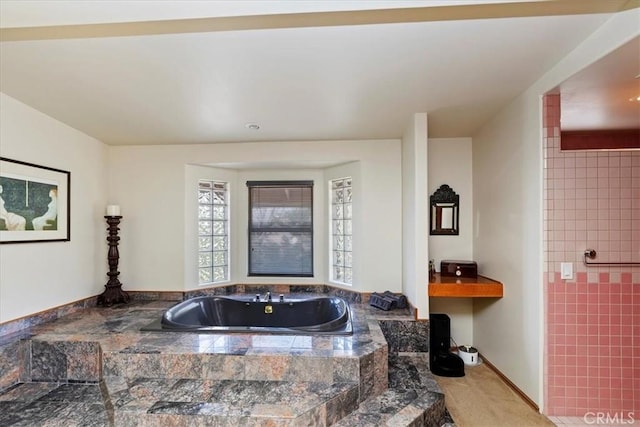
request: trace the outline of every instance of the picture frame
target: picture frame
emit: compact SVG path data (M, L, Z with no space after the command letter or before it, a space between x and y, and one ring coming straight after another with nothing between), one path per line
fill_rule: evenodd
M0 157L0 244L19 243L53 242L70 241L70 198L71 172L63 170L12 159Z

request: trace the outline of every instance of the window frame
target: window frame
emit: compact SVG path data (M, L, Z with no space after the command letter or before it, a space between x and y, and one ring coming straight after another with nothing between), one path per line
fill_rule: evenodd
M272 180L270 181L247 181L246 184L248 188L247 196L248 200L247 255L247 277L298 277L303 278L314 277L314 235L315 231L314 226L314 180ZM294 233L308 233L310 240L310 250L309 254L310 266L310 273L301 272L295 273L275 273L253 272L252 269L252 233L256 232L271 232ZM251 189L256 188L274 188L272 187L285 188L307 188L310 192L310 225L307 227L289 227L283 228L253 227L253 218L252 214L253 204Z
M328 226L329 234L329 278L331 282L349 286L353 286L353 203L353 176L344 176L342 177L329 179L327 187L329 194L328 200L329 204ZM344 194L341 202L335 201L334 183L341 182L350 181L348 186L341 185L341 189L350 188L351 199L348 201L344 198ZM334 221L342 221L342 234L336 234ZM336 248L336 239L339 235L343 238L342 249ZM336 217L336 213L334 209L340 203L342 212L340 218ZM336 252L340 252L342 259L342 264L336 265ZM342 269L342 278L338 278L335 273L337 267ZM346 217L345 208L346 204L350 205L350 215ZM346 220L350 221L350 233L347 233L347 229L345 223ZM346 236L350 237L350 250L347 250L347 245ZM346 261L347 253L349 253L350 259L350 264L348 267ZM347 280L347 270L349 270L349 280Z
M230 199L231 195L230 182L216 179L202 178L197 181L198 196L197 197L197 237L198 241L197 256L198 286L204 286L229 282L231 274L231 259L230 213L231 206ZM216 189L216 185L222 184L224 187L223 191L225 195L223 204L216 204L212 193L211 203L201 203L200 198L200 191L203 190L202 183L210 184L209 192L213 193L220 190ZM211 207L211 217L208 221L211 221L211 234L201 234L200 221L207 221L207 219L200 216L200 208L203 204ZM209 267L211 270L211 280L207 281L201 281L200 271L207 266L201 266L200 259L200 255L204 252L209 252L211 259L211 263ZM226 238L226 243L223 250L215 250L215 236L222 236ZM201 250L200 241L201 237L211 237L211 246L209 250ZM223 279L215 280L214 269L217 267L225 267L225 273ZM215 214L215 205L220 205L224 206L224 217L221 219L216 219ZM215 252L224 252L225 264L215 264ZM216 234L214 222L224 222L224 234Z

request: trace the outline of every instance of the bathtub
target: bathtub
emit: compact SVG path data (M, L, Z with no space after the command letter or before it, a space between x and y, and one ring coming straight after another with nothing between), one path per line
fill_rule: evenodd
M160 321L142 329L147 331L198 332L222 333L227 332L305 335L312 334L335 335L352 335L352 325L349 305L343 298L331 296L314 297L301 299L275 299L268 301L238 297L203 296L186 300L166 310Z

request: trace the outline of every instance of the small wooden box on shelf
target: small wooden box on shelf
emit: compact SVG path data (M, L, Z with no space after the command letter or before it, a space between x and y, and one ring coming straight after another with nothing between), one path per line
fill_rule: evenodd
M479 275L475 278L463 278L447 276L441 276L440 273L435 273L428 285L428 297L482 297L503 298L503 284L495 280Z

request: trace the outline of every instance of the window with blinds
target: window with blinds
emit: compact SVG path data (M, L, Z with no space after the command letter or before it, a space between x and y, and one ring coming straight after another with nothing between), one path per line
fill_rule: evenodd
M247 181L249 195L249 276L282 276L313 277L313 181Z

